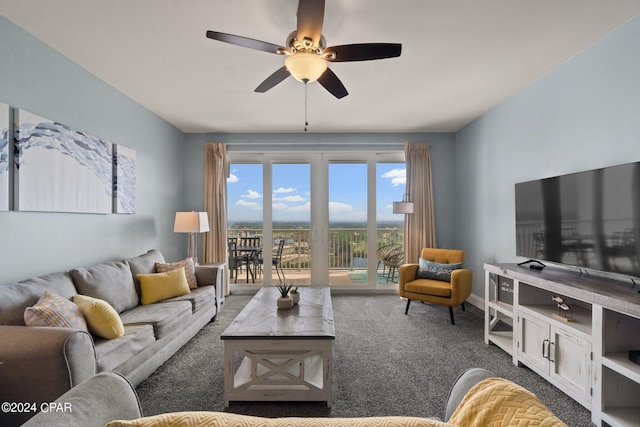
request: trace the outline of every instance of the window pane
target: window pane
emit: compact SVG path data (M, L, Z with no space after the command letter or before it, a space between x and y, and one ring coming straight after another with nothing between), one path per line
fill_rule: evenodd
M273 242L274 252L281 240L285 240L281 261L282 268L287 280L295 280L296 285L308 284L310 280L311 256L310 213L311 200L310 185L310 163L282 163L272 165L272 214Z
M393 214L392 207L394 201L401 201L406 189L406 163L377 163L376 195L377 231L377 258L378 282L387 283L397 282L397 271L395 266L402 257L404 216L400 214Z
M346 271L352 283L366 285L367 279L367 163L329 163L329 235L330 269Z
M253 227L262 228L263 202L262 187L263 189L263 164L247 164L235 163L230 166L230 175L227 181L228 221L231 226L233 224L250 223Z

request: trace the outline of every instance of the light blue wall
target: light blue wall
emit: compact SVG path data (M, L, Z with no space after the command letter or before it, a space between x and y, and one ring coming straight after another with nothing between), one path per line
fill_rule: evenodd
M184 176L181 171L184 134L4 18L0 17L0 102L26 110L136 150L137 160L137 213L133 215L105 215L22 212L0 212L0 284L16 280L127 256L133 256L155 247L161 249L169 260L185 256L187 242L172 233L175 211L183 208Z
M640 16L631 21L457 133L456 142L456 245L466 250L466 264L474 270L474 295L484 295L483 280L483 263L522 261L515 256L515 211L514 184L518 182L630 162L640 161Z
M187 197L187 205L194 210L202 208L204 157L204 146L206 142L223 142L228 144L228 151L257 151L264 150L325 152L331 150L349 151L385 149L396 149L402 151L406 141L431 143L432 172L436 223L437 244L442 247L449 247L454 244L455 223L451 213L454 208L454 134L422 133L354 134L311 134L299 134L188 134L187 139L186 160L188 165L185 169L189 175L185 178L188 184Z

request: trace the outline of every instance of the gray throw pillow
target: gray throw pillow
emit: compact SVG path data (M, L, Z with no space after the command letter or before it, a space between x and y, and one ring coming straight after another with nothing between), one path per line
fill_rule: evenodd
M87 268L78 268L71 271L71 275L75 284L79 294L88 296L106 301L119 313L132 308L138 305L138 298L129 264L124 261L115 261L97 265Z
M430 279L450 282L451 278L451 271L462 268L462 263L444 264L429 261L423 258L419 258L419 267L416 275L416 279Z

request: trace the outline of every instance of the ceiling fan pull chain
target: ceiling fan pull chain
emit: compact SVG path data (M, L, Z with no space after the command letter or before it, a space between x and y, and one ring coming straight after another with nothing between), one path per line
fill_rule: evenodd
M306 132L308 131L307 126L308 126L307 113L307 82L304 82L305 92L305 123L304 132Z

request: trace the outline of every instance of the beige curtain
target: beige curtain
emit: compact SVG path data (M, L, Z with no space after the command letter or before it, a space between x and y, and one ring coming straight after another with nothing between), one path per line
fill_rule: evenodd
M204 206L209 218L210 232L204 234L203 243L203 254L205 263L227 263L227 212L226 181L227 177L226 148L225 144L209 142L205 146L204 189ZM224 294L228 296L228 274L225 275Z
M408 200L414 202L414 213L405 215L404 238L405 262L416 263L421 255L422 248L436 246L436 237L433 200L430 152L431 143L406 142L405 147L406 177L406 189Z

